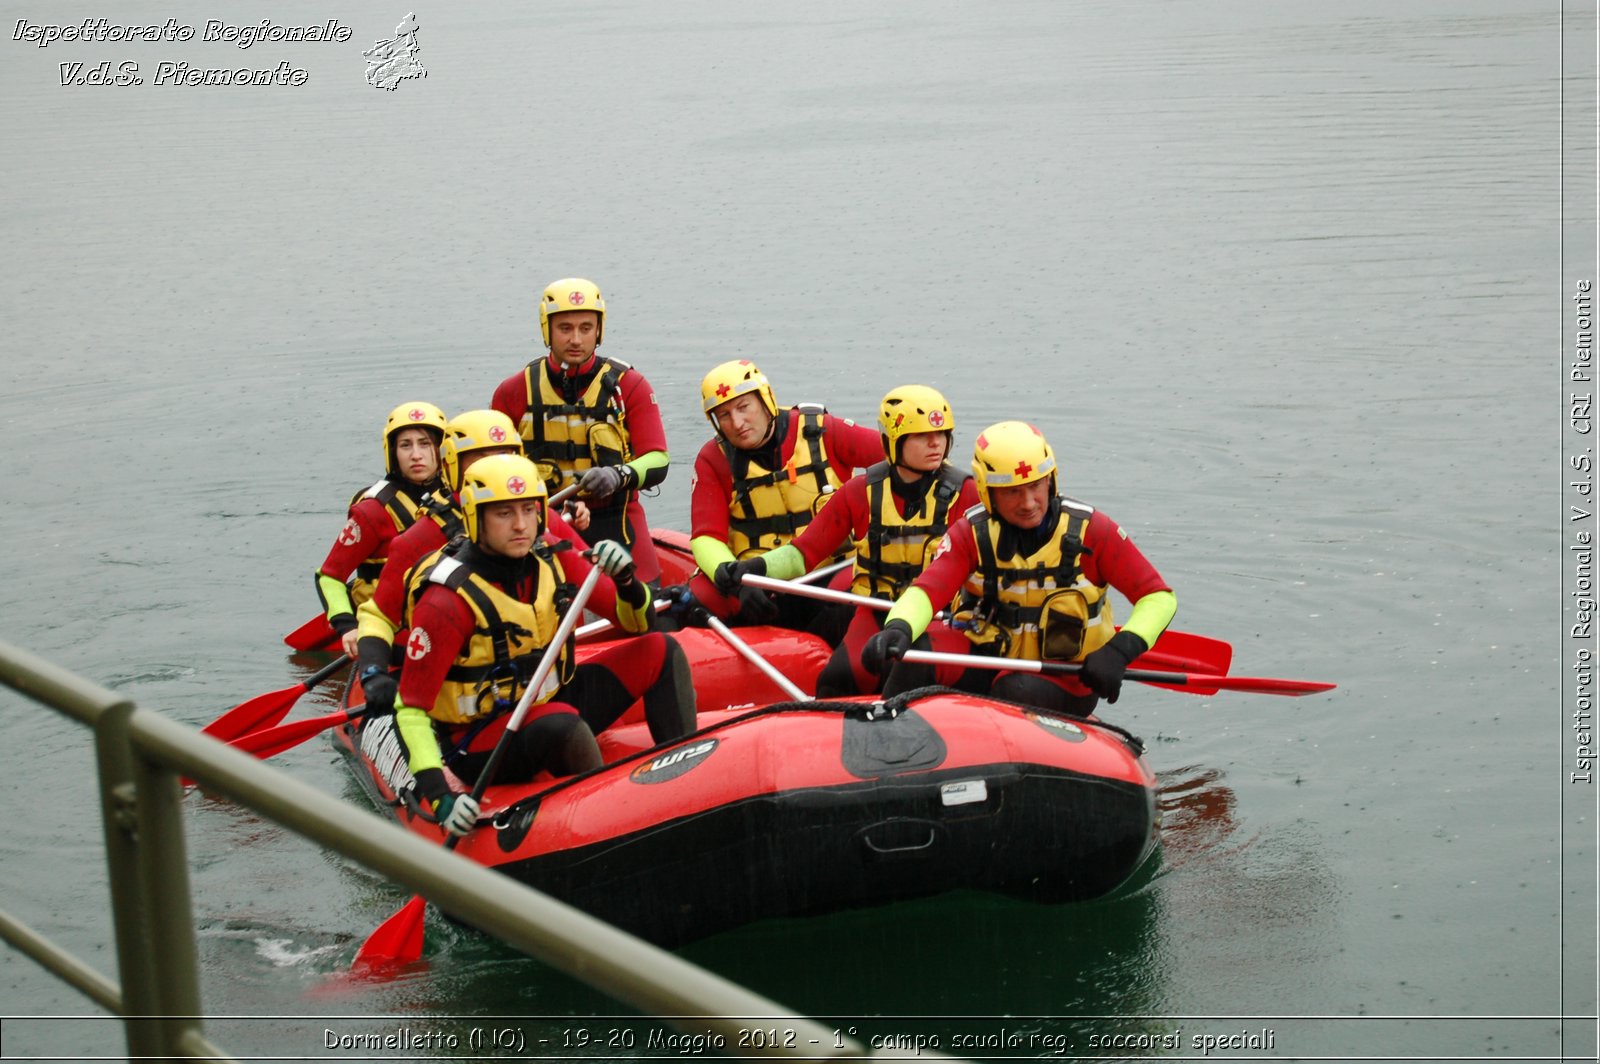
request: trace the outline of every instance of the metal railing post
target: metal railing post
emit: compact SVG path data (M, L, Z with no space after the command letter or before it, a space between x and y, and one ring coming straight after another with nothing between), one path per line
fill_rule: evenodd
M134 704L123 700L106 707L92 722L95 733L112 913L125 1021L124 1025L130 1058L160 1057L163 1044L155 1023L134 1017L162 1015L155 995L158 984L153 947L146 933L145 895L140 883L137 796L130 725Z
M181 1043L200 1011L196 956L177 778L174 773L150 762L134 751L130 723L136 709L124 700L105 708L95 722L112 903L128 1045L130 1056L176 1060L182 1057Z
M175 1060L188 1055L181 1047L187 1033L200 1034L201 1002L189 876L181 806L181 791L176 773L136 753L133 757L137 798L139 873L142 889L147 940L153 952L156 983L152 996L161 1017L159 1032L163 1054Z

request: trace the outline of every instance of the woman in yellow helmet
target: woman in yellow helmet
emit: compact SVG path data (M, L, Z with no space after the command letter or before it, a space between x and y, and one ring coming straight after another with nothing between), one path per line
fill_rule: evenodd
M828 497L858 469L875 463L882 456L877 435L871 428L829 414L823 407L807 404L780 409L765 375L747 359L717 365L702 381L702 407L717 435L702 447L696 459L691 496L691 547L700 571L689 583L689 591L711 614L742 623L778 623L801 630L812 625L819 613L816 602L787 595L776 604L768 595L730 579L737 561L755 557L791 541L810 521ZM831 624L823 636L836 644L843 624Z
M884 459L845 483L792 542L761 556L739 561L723 581L737 587L748 573L790 580L817 567L851 543L856 554L850 589L857 594L893 601L919 576L952 521L979 502L973 479L947 462L956 421L944 395L929 386L907 385L892 389L880 403L879 434ZM855 610L843 638L817 680L818 697L837 697L878 692L883 679L862 667L859 657L868 639L880 630L883 611L862 607ZM935 649L948 652L964 651L964 639L954 637L941 641Z
M415 522L427 499L440 488L440 447L447 422L442 411L431 403L413 402L399 405L389 413L382 436L385 459L385 477L352 497L344 527L315 575L315 584L330 626L340 634L346 653L353 657L356 650L357 608L371 596L392 540Z
M1053 451L1035 426L1013 420L992 425L977 437L973 470L980 502L953 523L926 569L897 600L880 632L869 640L862 653L863 665L878 674L892 669L883 689L890 694L935 682L1069 713L1088 715L1100 697L1115 703L1127 665L1157 641L1176 611L1175 594L1120 526L1098 509L1057 493L1057 466ZM917 666L896 660L932 625L936 608L955 599L952 627L964 634L976 652L1010 658L1078 662L1084 667L1076 676ZM1108 588L1114 588L1134 605L1120 632L1114 622Z

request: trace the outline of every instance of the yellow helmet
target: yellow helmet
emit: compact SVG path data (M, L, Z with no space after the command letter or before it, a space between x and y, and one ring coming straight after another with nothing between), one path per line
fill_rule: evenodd
M898 462L900 440L906 435L928 432L944 432L953 434L955 423L949 404L941 393L931 387L919 385L905 385L893 389L885 395L880 405L879 423L882 442L886 457L892 462Z
M431 404L423 402L409 402L396 407L388 414L383 434L386 473L395 473L394 448L394 436L406 428L420 427L431 430L436 446L440 443L446 431L446 418L442 410Z
M498 410L482 409L459 414L447 423L445 440L441 448L441 463L447 483L453 490L459 491L461 487L460 459L462 455L482 450L513 448L521 454L522 444L516 428L508 416Z
M546 500L547 492L544 481L531 461L521 455L504 454L490 456L474 463L464 476L461 491L461 501L468 538L478 539L480 507L493 503L529 499Z
M541 336L545 347L549 349L551 342L550 337L549 320L552 315L570 311L593 311L597 313L596 344L602 340L605 314L605 303L598 287L591 281L580 278L566 278L551 283L545 289L539 305Z
M1030 424L1018 421L1009 421L990 425L976 439L973 467L976 489L985 508L993 512L990 494L990 488L1020 486L1040 480L1047 476L1051 479L1051 491L1055 492L1057 465L1053 451L1038 429Z
M702 381L701 388L703 409L715 429L716 419L712 412L714 408L739 396L753 391L759 394L768 412L775 418L778 413L778 408L769 383L758 367L748 360L737 360L723 363L709 372Z

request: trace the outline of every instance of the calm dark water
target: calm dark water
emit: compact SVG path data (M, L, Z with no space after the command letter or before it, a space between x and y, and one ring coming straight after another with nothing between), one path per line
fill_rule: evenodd
M1450 1060L1593 1053L1593 1022L1561 1039L1562 1014L1593 1015L1594 859L1566 785L1558 354L1567 291L1560 272L1560 8L1511 2L1292 5L1131 3L670 8L626 3L564 12L499 2L417 14L426 77L383 93L364 84L361 53L406 13L380 4L279 5L273 20L347 24L348 44L0 44L8 118L3 422L16 442L5 638L198 726L242 699L307 674L278 641L315 606L310 581L352 491L377 475L382 414L413 396L455 411L486 404L495 383L531 357L536 291L559 275L595 277L610 303L605 352L637 363L660 395L676 468L649 511L660 525L686 524L689 462L709 430L698 410L697 380L726 357L757 359L785 402L815 400L862 420L896 383L932 382L954 403L961 452L986 423L1017 416L1039 423L1064 459L1064 487L1116 516L1178 590L1180 627L1233 642L1236 673L1337 680L1337 692L1308 700L1134 691L1106 715L1147 739L1168 820L1162 865L1126 897L1064 909L966 897L752 928L686 948L685 955L805 1013L866 1032L983 1030L990 1016L1086 1057L1105 1034L1192 1035L1274 1031L1273 1056ZM439 926L426 972L348 999L307 997L404 894L236 808L191 796L190 847L207 1008L220 1016L350 1015L341 1030L379 1029L399 1015L608 1015L625 1010L494 943ZM83 730L5 694L12 815L0 847L8 909L113 972L89 742ZM2 951L0 1014L70 1019L5 1023L9 1055L118 1053L120 1031L12 951ZM61 87L59 62L303 66L300 88ZM243 1019L207 1028L225 1049L260 1057L317 1054L324 1021ZM331 748L314 742L278 759L287 773L366 809ZM6 16L38 22L113 16L112 8L13 3ZM158 12L183 24L263 18L173 2ZM1593 39L1592 13L1575 11L1565 32Z

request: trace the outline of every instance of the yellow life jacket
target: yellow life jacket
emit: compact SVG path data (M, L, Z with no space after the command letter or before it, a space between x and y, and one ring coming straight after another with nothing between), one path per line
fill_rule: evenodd
M547 358L529 364L524 373L527 405L518 428L528 457L537 464L551 494L558 491L593 466L625 463L633 458L619 394L621 376L631 367L627 362L595 356L596 370L582 393L569 403L551 376ZM625 503L627 493L619 493Z
M1083 543L1093 508L1062 496L1055 534L1039 549L1027 557L998 558L998 544L1003 525L978 504L965 513L974 533L979 562L957 597L952 623L978 645L998 644L999 655L1018 659L1077 661L1106 643L1115 632L1112 605L1105 587L1088 582L1082 571L1082 557L1088 552Z
M923 571L948 528L950 506L959 497L966 475L947 463L942 464L930 482L919 512L908 519L896 507L892 488L893 466L887 461L875 464L865 472L869 519L865 536L855 542L853 593L896 600Z
M737 558L753 557L789 543L813 518L816 512L841 482L828 459L823 441L825 408L812 404L801 404L795 408L802 420L792 455L780 470L766 470L748 453L719 438L719 443L729 464L733 487L729 502L729 547Z
M418 501L404 491L396 481L386 478L368 488L355 494L350 501L350 509L369 497L378 500L393 523L397 535L411 526L419 516L420 508ZM373 596L380 573L387 559L386 551L382 555L374 554L358 565L349 586L352 605L358 608Z
M463 724L507 712L516 705L560 623L561 609L574 591L550 545L539 543L534 549L535 569L534 602L524 603L482 578L468 562L459 557L460 546L442 548L419 563L411 572L404 625L412 627L415 606L428 586L438 584L460 594L474 613L474 631L449 670L429 714L444 724ZM572 677L575 667L573 642L570 637L533 704L546 702Z

